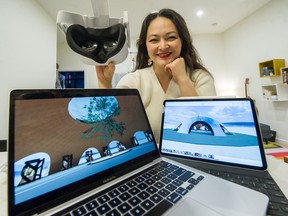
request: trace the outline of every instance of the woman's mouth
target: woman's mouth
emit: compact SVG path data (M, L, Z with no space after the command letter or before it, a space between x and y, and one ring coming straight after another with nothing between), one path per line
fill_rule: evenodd
M171 54L171 52L166 52L164 53L158 53L157 56L164 59L169 57Z

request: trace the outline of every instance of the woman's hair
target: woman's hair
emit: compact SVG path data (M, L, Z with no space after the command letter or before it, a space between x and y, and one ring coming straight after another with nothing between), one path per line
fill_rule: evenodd
M202 64L201 60L198 55L197 51L193 45L191 36L188 29L185 21L182 16L173 10L164 8L158 12L154 12L147 15L142 24L140 35L137 41L138 53L137 53L135 70L145 68L150 66L151 64L148 63L149 58L146 43L147 31L150 24L155 18L159 17L163 17L167 18L171 20L175 26L177 30L182 43L181 51L180 56L184 58L186 66L189 70L189 73L192 73L196 69L202 69L208 71Z

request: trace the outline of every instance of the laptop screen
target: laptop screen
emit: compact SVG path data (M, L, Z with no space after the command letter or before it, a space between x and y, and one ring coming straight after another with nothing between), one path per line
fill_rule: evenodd
M9 180L9 199L15 206L14 214L25 210L61 197L69 196L71 192L75 195L101 185L127 172L141 163L158 155L158 151L138 91L121 89L115 90L78 90L18 90L11 92L9 149Z
M160 145L161 152L165 155L178 156L208 162L233 165L244 167L252 167L258 169L266 169L266 162L261 137L254 105L253 101L246 98L219 99L192 99L168 100L164 102L164 108L162 124L162 131Z

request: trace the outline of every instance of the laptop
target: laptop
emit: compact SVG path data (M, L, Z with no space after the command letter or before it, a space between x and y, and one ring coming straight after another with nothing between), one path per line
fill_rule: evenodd
M288 209L288 201L283 193L266 169L267 165L259 126L253 100L246 98L187 98L176 100L168 100L164 102L164 108L160 144L160 151L162 155L177 161L225 179L261 192L269 196L270 199L268 213L270 215L287 215Z
M13 90L10 95L9 140L8 159L8 207L9 215L151 215L227 215L265 215L269 199L266 195L214 176L166 158L161 157L158 149L138 91L133 89L79 89L29 90ZM162 149L168 149L163 138Z

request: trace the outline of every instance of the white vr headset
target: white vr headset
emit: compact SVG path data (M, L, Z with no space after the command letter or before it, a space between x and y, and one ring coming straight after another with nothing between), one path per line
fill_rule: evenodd
M130 40L128 18L128 14L125 10L123 13L123 18L109 18L109 9L107 0L91 0L91 1L95 17L89 17L79 14L66 11L59 11L57 17L57 25L66 36L66 40L70 48L79 55L85 64L94 65L106 65L110 62L117 64L121 63L127 58L128 52L128 47L130 47Z

